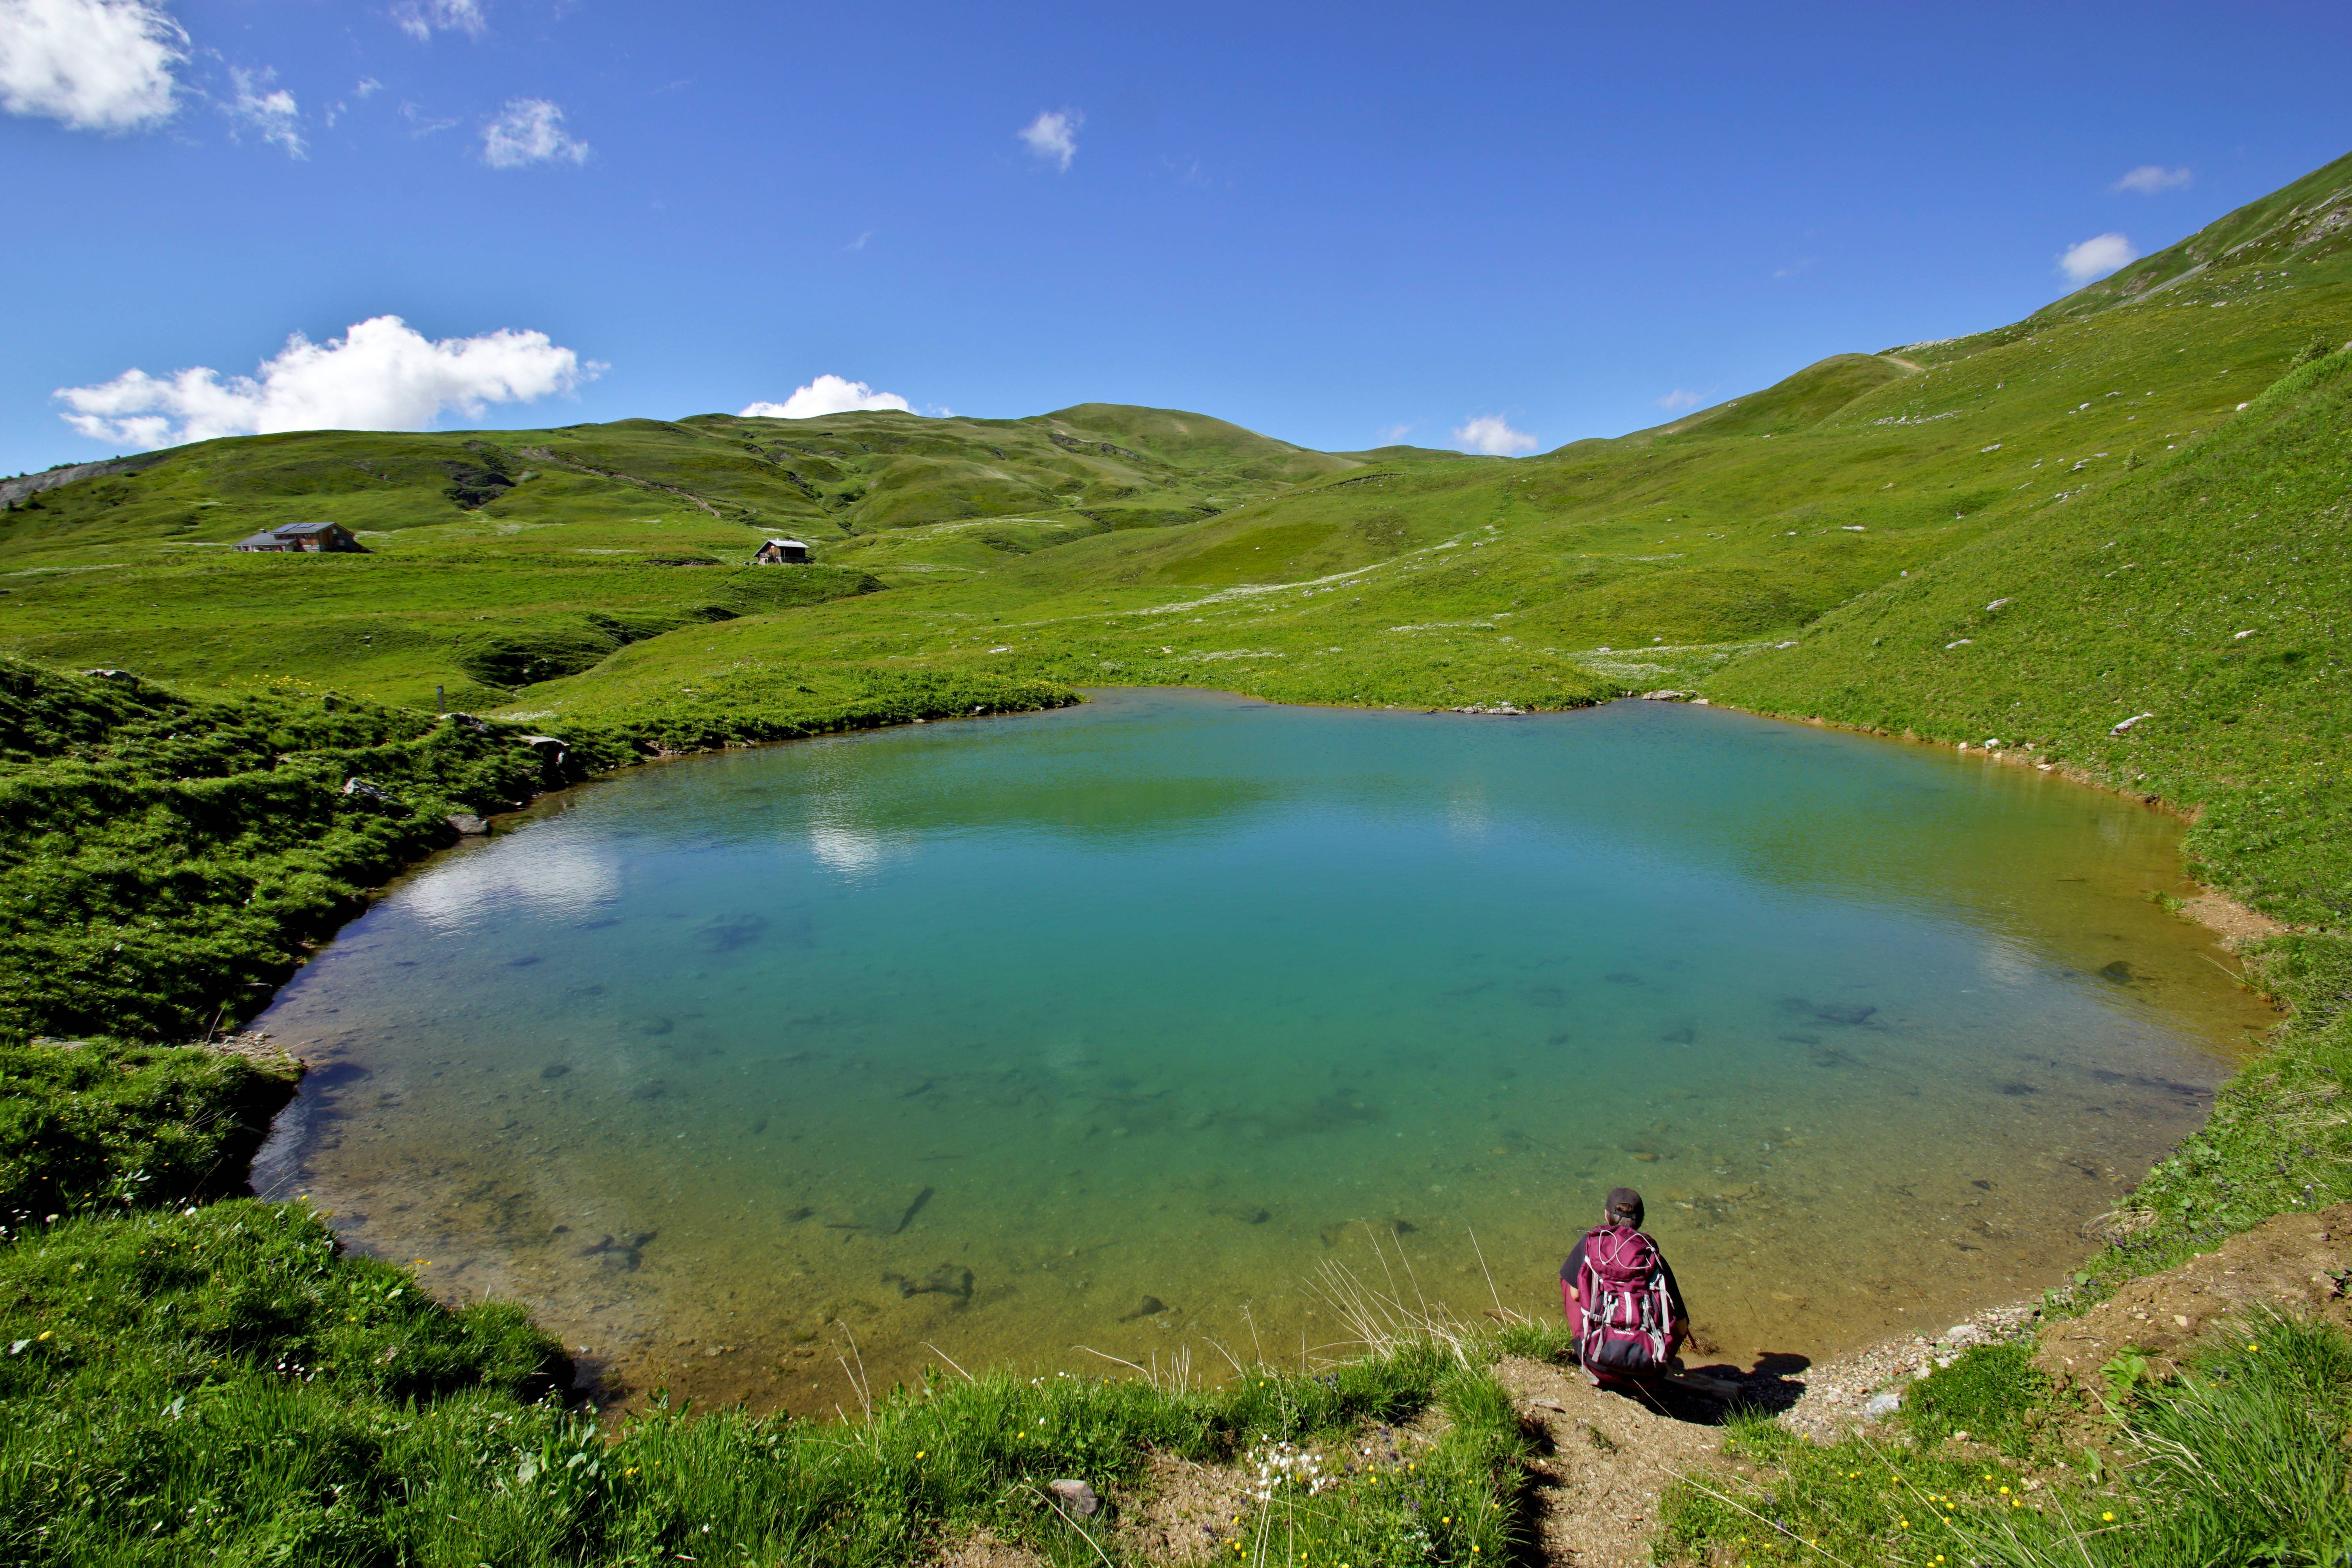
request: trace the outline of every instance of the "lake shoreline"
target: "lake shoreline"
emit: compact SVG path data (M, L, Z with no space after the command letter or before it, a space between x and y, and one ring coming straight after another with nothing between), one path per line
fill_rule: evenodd
M1740 1198L1737 1190L1748 1182L1750 1175L1766 1174L1761 1171L1728 1176L1718 1175L1712 1183L1704 1172L1695 1167L1706 1162L1686 1158L1681 1166L1672 1164L1645 1167L1632 1165L1625 1166L1626 1171L1649 1176L1652 1180L1642 1184L1646 1187L1658 1184L1653 1192L1654 1206L1659 1217L1665 1221L1669 1236L1680 1231L1689 1231L1690 1225L1696 1224L1702 1227L1710 1226L1717 1227L1711 1233L1704 1228L1691 1233L1680 1245L1697 1248L1700 1255L1704 1256L1710 1251L1720 1250L1725 1244L1709 1237L1719 1237L1734 1232L1742 1232L1756 1229L1758 1222L1754 1215L1759 1213L1768 1216L1761 1220L1763 1234L1774 1234L1789 1225L1804 1223L1799 1216L1809 1211L1814 1205L1804 1194L1801 1177L1798 1188L1788 1188L1785 1184L1789 1178L1785 1175L1777 1178L1767 1175L1767 1185L1778 1190L1766 1192L1759 1205L1752 1196L1747 1199ZM1647 747L1648 742L1641 738L1663 725L1664 729L1681 738L1679 744L1685 746L1696 745L1711 748L1718 744L1735 746L1741 744L1736 738L1741 735L1762 735L1768 733L1769 724L1757 722L1757 716L1736 716L1727 712L1720 721L1701 721L1694 728L1690 723L1664 722L1674 716L1655 709L1644 710L1643 705L1634 703L1620 704L1619 718L1606 725L1606 731L1612 731L1625 738L1624 743L1638 744ZM489 1217L486 1215L465 1225L463 1230L469 1233L461 1240L444 1240L428 1235L419 1234L404 1237L395 1236L385 1241L383 1245L396 1251L403 1257L415 1253L432 1256L446 1264L448 1260L461 1258L470 1255L479 1257L486 1265L499 1245L496 1229L482 1229L478 1226ZM1766 1335L1760 1342L1769 1342L1775 1351L1791 1351L1803 1349L1814 1353L1829 1354L1841 1353L1861 1344L1871 1342L1878 1332L1892 1331L1899 1332L1903 1331L1894 1326L1902 1323L1903 1319L1888 1316L1892 1311L1891 1306L1877 1309L1874 1317L1871 1314L1864 1313L1865 1321L1854 1322L1851 1328L1842 1328L1818 1343L1805 1346L1800 1346L1792 1342L1790 1336L1776 1331ZM2075 1254L2070 1249L2063 1258L2053 1257L2045 1260L2042 1255L2046 1249L2043 1245L2045 1240L2056 1239L2058 1231L2063 1231L2065 1237L2072 1238L2075 1220L2082 1217L2082 1211L2071 1210L2054 1224L2056 1227L2049 1237L2044 1237L2041 1232L2051 1227L2033 1221L2028 1210L2016 1210L1996 1215L1997 1223L2006 1226L2021 1223L2026 1224L2033 1238L2031 1250L2034 1259L2037 1274L2045 1273L2055 1279L2061 1270L2071 1266L2075 1259ZM1731 1281L1738 1289L1728 1291L1710 1289L1709 1293L1720 1297L1728 1310L1721 1315L1727 1317L1730 1321L1727 1326L1734 1331L1722 1337L1736 1341L1740 1347L1748 1344L1747 1331L1741 1328L1740 1324L1746 1318L1754 1314L1759 1305L1768 1315L1774 1310L1770 1302L1762 1299L1764 1285L1760 1278L1753 1279L1735 1278ZM1499 745L1506 751L1522 751L1528 745L1536 745L1544 750L1543 743L1530 740L1523 742L1506 742L1501 739L1502 732L1484 730L1466 730L1455 725L1433 725L1420 732L1429 737L1452 736L1453 740L1431 740L1430 744L1438 746L1443 750L1467 743L1473 751L1482 752L1490 752ZM604 1348L613 1352L614 1360L635 1364L632 1369L634 1374L628 1380L634 1384L648 1386L662 1380L658 1373L663 1358L657 1353L649 1353L649 1347L635 1347L635 1333L633 1330L629 1347L619 1342ZM347 1210L356 1214L363 1212L373 1212L381 1215L394 1200L381 1192L371 1194L364 1200L355 1196L351 1190L327 1183L323 1175L316 1179L320 1184L321 1200L340 1210ZM1232 693L1214 689L1192 688L1183 689L1206 700L1205 705L1210 710L1221 709L1230 702L1234 707L1277 711L1284 709L1304 706L1272 702L1245 693ZM1989 799L2008 799L2012 795L2021 800L2043 798L2034 792L2018 792L2013 787L1995 790L1989 796L1985 795L1981 787L1967 783L1971 770L1962 769L1955 773L1950 769L1940 770L1930 770L1924 777L1938 777L1958 782L1950 785L1938 785L1935 787L1955 787L1963 792L1963 798L1979 797ZM2003 1287L2000 1279L1990 1279L1982 1283L1990 1287L1990 1294L1984 1293L1972 1287L1965 1292L1963 1298L1952 1300L1943 1306L1929 1305L1924 1302L1916 1304L1911 1309L1913 1312L1940 1316L1948 1313L1956 1315L1970 1307L1988 1300L2007 1298L1999 1295ZM1157 702L1160 693L1158 689L1130 688L1109 688L1106 689L1097 689L1096 700L1102 702L1106 709L1116 710L1122 706L1122 698L1145 703ZM652 1329L659 1340L665 1342L674 1334L692 1336L698 1339L704 1343L739 1343L740 1336L730 1333L714 1331L707 1333L698 1332L698 1326L688 1326L681 1321L681 1325L672 1330L666 1330L660 1326L649 1323L643 1326ZM1907 1246L1899 1253L1890 1254L1888 1267L1896 1270L1898 1277L1906 1274L1920 1279L1943 1279L1942 1271L1932 1268L1915 1268L1914 1265L1895 1261L1900 1257L1931 1247L1935 1244L1924 1239ZM1312 1243L1312 1236L1307 1236L1304 1251L1289 1255L1304 1260L1286 1272L1282 1257L1276 1257L1270 1260L1274 1265L1276 1273L1286 1280L1293 1275L1303 1274L1310 1268L1315 1255L1315 1248ZM744 782L726 786L739 791L747 786L749 781L756 777L766 777L770 770L753 767L747 759L740 763L728 769L719 776L731 778ZM1317 710L1330 713L1335 720L1351 720L1360 729L1364 719L1387 710L1376 709L1326 708L1322 705L1314 705ZM1171 1300L1190 1300L1196 1308L1205 1305L1199 1289L1200 1280L1192 1280L1193 1289L1181 1298L1170 1292L1163 1284L1150 1279L1138 1282L1142 1288L1158 1289L1160 1295L1167 1296ZM641 1231L655 1229L657 1222L654 1215L646 1215L625 1227L617 1217L609 1216L598 1222L608 1228L625 1228ZM1282 1228L1278 1226L1263 1233L1245 1231L1236 1233L1241 1238L1253 1242L1263 1239L1276 1242L1277 1250L1284 1240L1297 1241L1297 1237L1284 1237L1276 1236L1275 1230ZM531 980L533 984L542 987L552 984L560 988L563 982L554 968L532 971ZM1674 1207L1670 1206L1669 1199L1678 1195L1685 1195L1698 1199L1699 1214L1681 1214ZM2161 1150L2152 1147L2147 1152L2132 1154L2133 1163L2126 1168L2129 1174L2145 1168L2145 1163L2151 1162L2159 1157ZM1023 1353L1016 1345L1008 1350L992 1350L986 1347L986 1334L983 1332L978 1352L982 1361L997 1353L1007 1353L1018 1360ZM948 739L942 735L935 742L915 741L910 743L917 747L919 752L927 754L948 754L940 751L940 747ZM1785 751L1792 742L1785 741L1777 743L1779 749L1792 757L1812 757L1818 749L1818 743L1811 745L1799 745L1793 752ZM565 1326L567 1339L596 1340L597 1336L593 1331L579 1331L585 1326L575 1321L566 1321ZM2139 925L2117 926L2111 929L2119 931L2137 931L2152 921L2160 926L2166 923L2150 910L2136 918L2139 921ZM1727 1203L1718 1201L1710 1203L1707 1196L1708 1189L1726 1186L1734 1190L1733 1200ZM1381 735L1394 735L1393 731L1388 725L1371 726L1365 732L1376 738L1369 743L1380 746L1388 743L1378 741L1377 737ZM959 1359L970 1363L973 1356L964 1347L950 1341L941 1341ZM545 945L547 938L517 938L533 952L553 952ZM1614 997L1615 994L1625 989L1621 987L1595 985L1593 1000L1597 1005L1604 995ZM685 784L682 778L677 784L667 786L656 792L657 798L667 801L671 799ZM682 1088L691 1093L694 1082L690 1079L683 1084L672 1083L672 1100L657 1102L661 1107L666 1108L674 1102L677 1092ZM1428 724L1428 716L1424 710L1412 710L1402 715L1408 722ZM1995 1215L1995 1209L1979 1210L1973 1208L1961 1209L1946 1209L1944 1213L1962 1216L1980 1213L1990 1215ZM542 797L532 808L534 814L551 811L550 801L560 801L560 796L552 795ZM582 1223L572 1213L560 1212L550 1216L546 1223L551 1224L558 1220L567 1221L576 1226ZM867 1331L862 1324L859 1330L861 1340L866 1342L866 1360L870 1363L874 1360L874 1348ZM656 1012L674 1011L656 1002L639 998L635 1004L641 1011L647 1007ZM1328 731L1334 735L1345 732L1344 727L1336 729L1320 723L1309 725L1310 731L1319 735ZM593 1073L588 1080L576 1076L565 1079L563 1086L567 1091L574 1089L585 1082L595 1082ZM369 1010L362 1006L356 1012L347 1005L344 1009L344 1019L338 1022L346 1023L354 1016L365 1017ZM1764 1036L1759 1037L1769 1037L1773 1027L1794 1028L1800 1026L1783 1022L1777 1025L1767 1023L1762 1025ZM984 1280L991 1277L992 1272L984 1259L975 1256L962 1261L981 1264ZM1421 1210L1413 1210L1415 1222L1425 1229L1430 1226L1432 1216L1425 1215ZM1824 1309L1832 1309L1833 1317L1844 1313L1844 1306L1842 1302L1833 1308L1831 1300L1826 1299L1818 1304ZM1821 1052L1828 1053L1828 1059L1833 1062L1837 1059L1836 1053L1830 1048L1837 1043L1833 1041L1818 1047ZM905 1267L904 1263L894 1263L887 1258L877 1262L872 1266L887 1270L895 1267ZM1899 1226L1901 1211L1899 1207L1895 1210L1891 1210L1886 1216L1886 1223ZM1789 1171L1799 1171L1805 1168L1809 1156L1799 1155L1797 1164L1785 1167ZM1714 1113L1699 1110L1687 1113L1696 1114L1701 1123L1709 1123L1712 1120ZM1824 1142L1836 1142L1834 1136L1822 1132L1816 1132L1813 1140L1816 1143ZM1883 760L1877 766L1901 770L1910 765ZM530 1251L527 1256L518 1255L515 1262L525 1263L539 1257L538 1251ZM467 852L478 857L488 853L488 847L478 845ZM627 816L629 808L616 803L605 809ZM1678 1121L1687 1120L1688 1114L1670 1109L1666 1113ZM832 1219L856 1220L856 1215L821 1215L821 1218ZM1717 1068L1710 1068L1708 1073L1702 1076L1701 1086L1704 1090L1707 1088L1703 1081L1704 1078L1721 1076ZM1885 1002L1887 998L1864 993L1862 998L1866 1001ZM281 1184L272 1190L287 1194L296 1189L293 1184ZM2013 1242L1995 1250L2014 1254L2017 1245ZM837 753L844 758L847 757L852 750L863 750L864 742ZM1957 1195L1961 1198L1974 1199L1981 1195L1963 1190ZM2000 1175L2000 1172L1989 1169L1982 1172L1970 1171L1969 1174ZM1878 1329L1874 1326L1875 1318L1886 1319L1887 1329ZM468 1054L465 1047L453 1041L452 1047L460 1056ZM600 782L610 782L619 776L616 773L600 775ZM468 1297L478 1293L482 1285L478 1280L467 1293ZM1638 717L1645 710L1654 715L1656 722ZM412 1152L429 1160L431 1156L430 1149ZM1892 1300L1896 1302L1907 1300L1909 1295L1906 1292L1895 1295ZM1777 994L1768 988L1761 994L1768 1004L1771 996ZM1227 1333L1231 1331L1220 1323L1213 1331L1218 1333ZM1003 1280L1006 1278L1001 1268L993 1273L994 1279ZM717 1280L715 1277L703 1282L705 1289L715 1287ZM672 1215L672 1222L680 1222L685 1212L681 1210ZM1743 1155L1738 1159L1732 1162L1735 1165L1746 1163L1750 1156ZM897 742L885 748L886 752L902 750L902 746ZM1476 1155L1483 1156L1486 1152L1484 1142L1480 1142L1475 1152ZM566 1137L554 1141L567 1143L577 1142L576 1139ZM687 1383L684 1386L697 1386L704 1380L695 1379ZM719 1381L730 1387L736 1386L735 1382L722 1377ZM1775 1284L1772 1289L1802 1289L1799 1287ZM1487 1230L1487 1225L1482 1221L1478 1227L1483 1236ZM2061 1142L2072 1142L2073 1134L2062 1134ZM1604 1171L1598 1173L1595 1179L1607 1178L1611 1173ZM551 1322L573 1316L568 1313L562 1313ZM827 763L826 767L838 770L840 763ZM1693 713L1688 716L1691 721L1701 721L1701 715ZM998 744L995 742L982 742L974 736L974 742L984 746ZM1684 1260L1684 1252L1676 1251L1675 1255L1679 1263ZM1516 1272L1526 1272L1520 1265L1515 1263L1513 1267ZM477 945L479 938L470 938L467 945ZM1096 1156L1080 1156L1088 1159L1089 1163L1096 1157L1104 1157L1098 1150ZM574 1054L567 1058L577 1064L581 1058ZM940 1327L953 1332L958 1331L943 1322ZM1472 740L1473 736L1482 734L1490 738L1485 740ZM383 928L377 928L376 940L381 941ZM2101 960L2094 958L2087 961L2090 965L2095 966ZM2002 1185L2006 1188L2011 1185L2008 1178L2003 1175ZM1778 1133L1767 1132L1762 1135L1769 1138L1777 1138ZM592 1230L588 1237L589 1241L594 1241L596 1233ZM969 1223L960 1219L948 1222L952 1225ZM1050 1280L1042 1279L1037 1282L1040 1286L1049 1284ZM2105 1159L2122 1163L2116 1155L2109 1155ZM1685 1192L1693 1183L1696 1183L1696 1190ZM1964 1238L1972 1241L1982 1241L1981 1237L1968 1237ZM535 1248L541 1245L534 1237L530 1246ZM2195 1113L2200 1119L2204 1113L2201 1106ZM2165 1135L2167 1147L2172 1135L2168 1131ZM1107 1344L1107 1348L1118 1349L1122 1347L1097 1341ZM1254 721L1256 725L1267 723L1269 720ZM2158 840L2150 840L2151 851L2155 848ZM2128 1063L2117 1062L2112 1065L2127 1068ZM1995 1205L2000 1209L2008 1209L2008 1203ZM352 1059L373 1062L375 1058ZM1100 715L1107 720L1114 716L1111 712ZM495 857L491 862L477 861L477 864L495 864ZM714 1328L714 1324L701 1324L699 1328ZM1754 1303L1746 1300L1750 1294L1756 1298ZM1444 1215L1441 1214L1435 1216L1442 1224ZM517 1137L527 1137L532 1134L520 1132ZM553 808L560 816L562 808L560 805ZM2045 1119L2051 1112L2046 1107L2043 1112ZM1997 1106L2013 1102L1994 1101ZM1721 735L1720 742L1709 738ZM763 750L768 749L762 746L745 750ZM669 1046L665 1042L661 1048L667 1051ZM1557 734L1565 735L1572 731L1556 731ZM461 984L461 988L466 988L465 984L456 982L453 978L453 984ZM2099 1155L2085 1155L2089 1158L2099 1159ZM524 1112L527 1121L530 1120L530 1113ZM1482 717L1497 717L1491 715L1467 715ZM1599 971L1594 969L1594 979L1598 978ZM531 1065L535 1068L538 1064L535 1058ZM682 1237L687 1232L682 1229L678 1233ZM440 1277L438 1268L432 1277ZM1683 1205L1683 1209L1687 1210L1692 1205ZM592 816L602 816L602 813L592 812ZM1857 1152L1853 1157L1862 1158L1861 1153ZM661 1137L668 1137L668 1132L662 1132ZM1593 1145L1597 1150L1607 1145ZM1190 1279L1191 1275L1184 1275L1181 1279ZM2189 968L2198 969L2197 965L2190 963ZM1720 1201L1722 1194L1717 1194L1716 1198ZM802 1202L818 1201L805 1198ZM748 1116L753 1113L748 1110L743 1113ZM1378 1135L1384 1138L1388 1135L1383 1132ZM1313 1221L1307 1221L1311 1231ZM1140 1356L1140 1351L1130 1352ZM1601 738L1597 734L1595 738L1596 742ZM1890 1176L1884 1179L1893 1180L1897 1178ZM1180 1291L1186 1288L1180 1283ZM1272 735L1275 731L1267 731L1267 735ZM1053 1339L1055 1335L1049 1334L1046 1338ZM689 1123L678 1123L677 1125L692 1125ZM1444 1180L1448 1178L1440 1177L1433 1179ZM1488 1249L1492 1251L1492 1238ZM1723 1271L1718 1268L1716 1271L1719 1274ZM1832 747L1832 753L1839 748ZM1932 1221L1933 1215L1926 1216ZM745 768L751 768L751 772L746 772ZM2010 1289L2013 1291L2015 1287L2011 1285ZM1467 978L1476 978L1474 973ZM606 978L598 974L597 979ZM554 974L554 979L546 978ZM304 1178L308 1183L312 1178ZM1478 1218L1475 1214L1470 1218ZM1544 1244L1538 1243L1538 1249ZM372 1115L368 1120L375 1120ZM541 1131L549 1131L541 1127ZM1213 1268L1212 1275L1217 1271ZM535 1091L537 1086L531 1086ZM1702 1269L1703 1276L1706 1270ZM1654 1027L1664 1027L1660 1025ZM1607 1160L1604 1154L1603 1163ZM1277 1204L1276 1208L1283 1206ZM1503 1151L1497 1150L1498 1154Z
M2335 1073L2318 1035L2326 1016L2323 993L2285 971L2295 953L2296 933L2289 933L2251 955L2255 963L2278 964L2281 982L2271 988L2291 1002L2303 998L2304 1010L2290 1013L2276 1037L2278 1044L2224 1084L2203 1129L2184 1140L2176 1157L2163 1162L2127 1198L2124 1206L2171 1205L2183 1197L2217 1207L2245 1172L2263 1170L2268 1150L2257 1147L2263 1131L2313 1090L2312 1076ZM120 1232L127 1247L133 1237L203 1228L211 1224L257 1237L271 1225L301 1228L304 1205L232 1204L219 1209L193 1198L184 1209L176 1197L164 1206L107 1211L117 1216L97 1222L69 1221L57 1237L63 1246L88 1246L98 1229ZM2247 1215L2224 1216L2222 1231L2204 1224L2202 1207L2197 1223L2168 1221L2149 1231L2134 1231L2088 1258L2067 1311L2094 1304L2123 1279L2163 1267L2177 1255L2210 1249L2232 1228L2253 1222ZM1825 1409L1851 1403L1829 1398L1830 1394L1869 1381L1859 1373L1874 1364L1872 1357L1900 1359L1916 1354L1916 1336L1899 1334L1880 1337L1868 1346L1821 1358L1814 1372ZM391 1267L358 1254L328 1255L325 1278L336 1280L373 1279L379 1299L387 1282L399 1281L392 1295L429 1302L425 1286L430 1270ZM680 1435L709 1434L718 1442L735 1429L725 1412L682 1420L648 1410L614 1428L606 1425L604 1441L646 1441L645 1435L675 1430ZM247 1038L239 1049L182 1052L208 1058L244 1055L268 1059L273 1054L269 1041ZM496 1419L537 1422L557 1418L531 1413L555 1410L552 1401L544 1405L515 1405L516 1415ZM525 1328L519 1309L470 1305L464 1310L468 1321L484 1311L509 1313L520 1332ZM370 890L371 901L432 857L406 865ZM1527 1482L1515 1469L1507 1477L1497 1471L1496 1496L1507 1497ZM17 1243L29 1261L44 1244L42 1233L31 1230ZM2264 1190L2247 1194L2274 1212L2287 1201ZM125 1376L147 1376L144 1363L125 1360L120 1371ZM841 1407L853 1426L865 1422L856 1405L845 1399ZM2133 794L2089 778L2068 778L2113 794ZM576 1402L592 1396L593 1385L573 1384L570 1397ZM100 1041L87 1052L93 1058L113 1054L117 1047ZM560 1356L562 1352L543 1331L532 1331L545 1344L544 1354ZM200 1120L202 1108L193 1105L168 1114ZM451 1497L453 1506L470 1510L474 1503ZM1754 714L1783 722L1802 722L1779 715ZM1122 1433L1121 1440L1145 1441L1141 1435ZM37 1054L67 1056L45 1046ZM879 1418L886 1426L893 1418L886 1408ZM625 769L593 775L603 781ZM711 753L736 748L712 744ZM435 1304L430 1310L446 1315L446 1309ZM1081 1384L1063 1385L1076 1393Z
M1746 707L1725 701L1703 700L1706 705L1780 721L1925 746L1940 751L1948 747L1962 754L2008 766L2029 768L2101 793L2124 797L2192 826L2201 818L2201 808L2186 808L2158 795L2137 791L2076 764L2040 760L2022 749L1939 742L1913 731L1900 731L1821 717ZM2319 929L2284 923L2242 902L2225 890L2198 881L2200 893L2181 902L2178 912L2221 936L2231 950L2290 933Z

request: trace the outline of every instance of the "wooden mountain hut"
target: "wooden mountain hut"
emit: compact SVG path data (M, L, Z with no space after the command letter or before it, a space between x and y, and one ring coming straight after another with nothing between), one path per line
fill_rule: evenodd
M787 563L811 563L811 546L800 541L785 538L772 538L765 541L751 559L751 563L766 564Z

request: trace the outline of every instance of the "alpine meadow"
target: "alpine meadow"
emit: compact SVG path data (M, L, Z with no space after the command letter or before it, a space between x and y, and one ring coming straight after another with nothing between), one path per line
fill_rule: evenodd
M795 419L718 414L523 430L240 436L0 480L0 1544L23 1563L1541 1563L1551 1471L1619 1440L1546 1418L1516 1379L1565 1357L1566 1331L1466 1298L1449 1310L1395 1277L1342 1296L1357 1351L1062 1376L1030 1366L953 1368L830 1419L684 1406L640 1389L609 1409L574 1353L511 1302L456 1300L428 1270L346 1249L320 1209L250 1197L247 1169L302 1070L243 1028L385 883L539 795L658 759L860 730L1059 709L1107 687L1201 687L1285 703L1513 716L1652 697L1859 731L2062 776L2188 819L2188 872L2242 922L2235 976L2279 1009L2267 1047L2219 1092L2209 1122L2139 1182L2017 1334L1939 1350L1887 1418L1810 1441L1736 1394L1709 1408L1706 1456L1673 1471L1645 1547L1664 1563L2342 1563L2352 1538L2352 1358L2341 1272L2308 1303L2260 1300L2177 1355L2142 1337L2076 1378L2039 1350L2264 1226L2352 1222L2352 155L2009 325L1967 337L1832 353L1775 384L1630 434L1514 458L1408 446L1316 452L1197 413L1091 402L1015 420L874 410ZM1176 1544L1145 1526L1184 1476L1245 1473L1233 1521ZM256 532L327 519L363 552L240 552ZM771 538L805 542L809 564L753 564ZM1078 1476L1116 1503L1097 1510L1055 1483Z

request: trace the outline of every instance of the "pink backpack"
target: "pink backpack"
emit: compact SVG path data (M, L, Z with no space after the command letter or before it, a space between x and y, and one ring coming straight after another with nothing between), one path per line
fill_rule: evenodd
M1672 1351L1673 1306L1661 1258L1652 1238L1632 1226L1610 1225L1596 1228L1585 1237L1583 1263L1576 1283L1582 1311L1578 1347L1580 1363L1591 1373L1645 1379L1664 1372Z

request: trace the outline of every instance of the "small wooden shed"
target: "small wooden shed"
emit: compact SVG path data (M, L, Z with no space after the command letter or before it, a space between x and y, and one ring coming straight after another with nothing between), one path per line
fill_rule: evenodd
M810 546L803 542L787 538L772 538L765 541L751 559L751 563L809 563L811 560Z
M369 552L350 531L337 522L321 521L284 525L249 536L236 544L237 551L248 552Z

